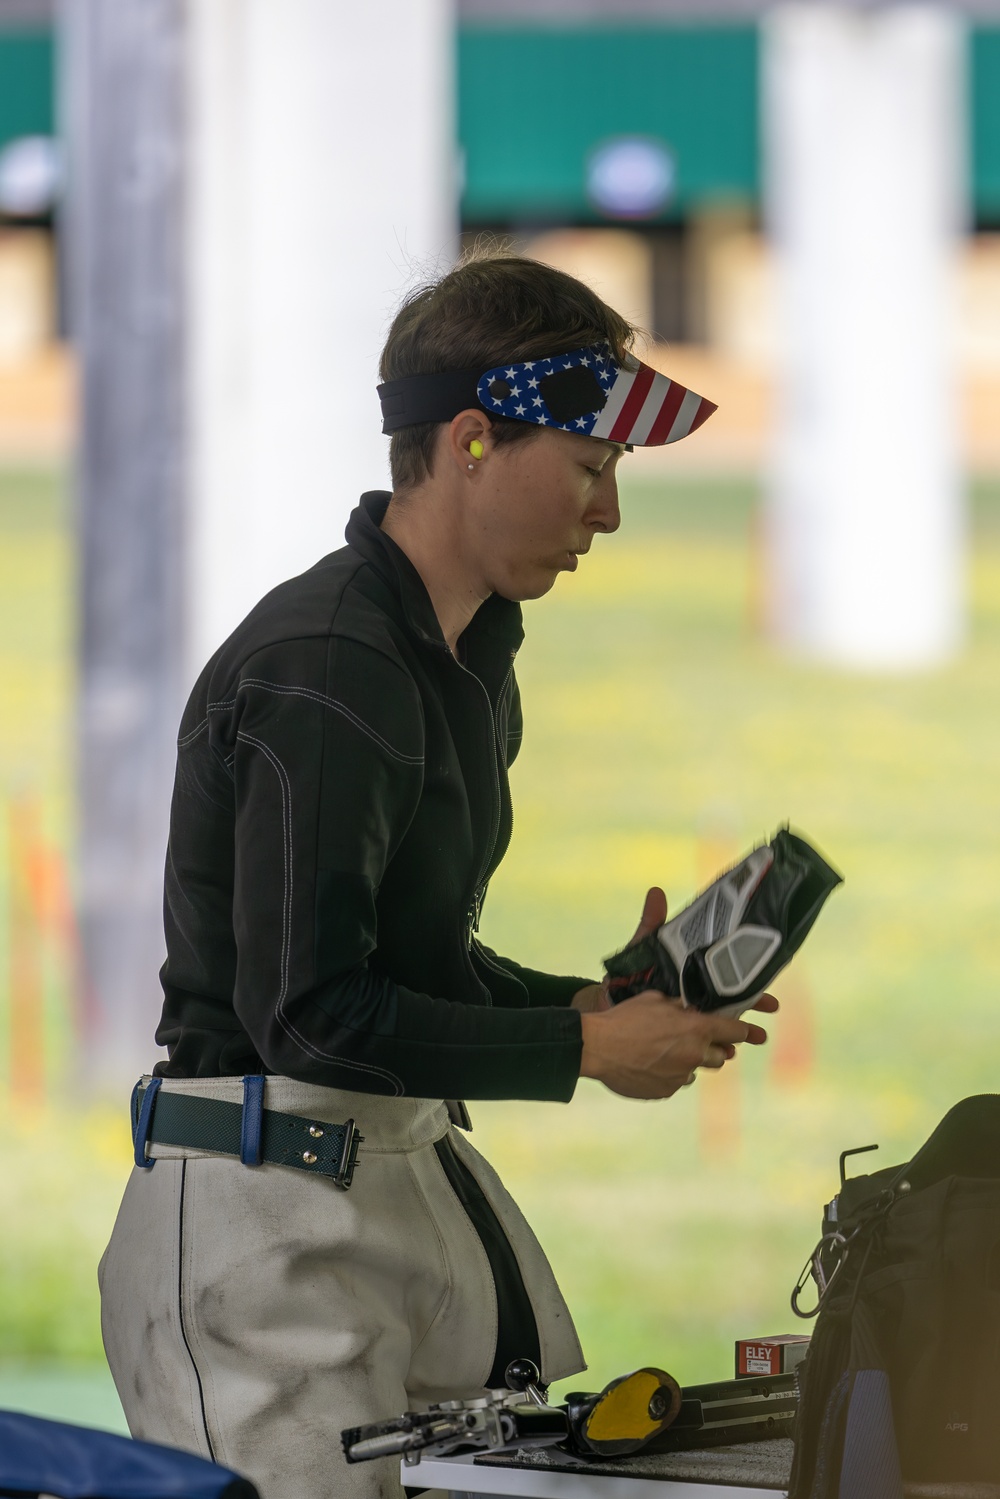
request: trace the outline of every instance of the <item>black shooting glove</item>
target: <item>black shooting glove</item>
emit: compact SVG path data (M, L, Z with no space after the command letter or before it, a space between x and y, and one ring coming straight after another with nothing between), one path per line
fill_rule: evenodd
M754 1002L800 947L830 893L843 879L807 841L786 829L780 829L769 843L756 848L658 929L605 960L608 996L613 1004L647 989L658 989L704 1012L738 1015Z

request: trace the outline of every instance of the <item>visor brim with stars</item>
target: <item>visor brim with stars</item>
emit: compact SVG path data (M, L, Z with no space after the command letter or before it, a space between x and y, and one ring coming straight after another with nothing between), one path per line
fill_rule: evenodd
M462 410L479 407L493 416L569 431L626 446L661 446L692 434L717 408L716 404L632 357L621 365L603 344L531 361L514 362L482 372L456 371L407 377L378 386L383 414L383 432L389 434L417 424L449 421Z

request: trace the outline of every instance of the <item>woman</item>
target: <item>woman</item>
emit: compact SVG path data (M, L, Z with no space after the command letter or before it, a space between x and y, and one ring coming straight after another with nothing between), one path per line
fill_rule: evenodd
M500 1383L512 1356L533 1356L548 1382L585 1367L571 1320L539 1246L495 1175L464 1138L465 1098L569 1100L581 1075L631 1097L662 1098L765 1033L744 1021L703 1016L650 991L611 1009L598 982L531 971L483 946L476 933L483 896L511 836L507 773L522 733L513 662L522 637L520 602L542 596L602 534L619 528L615 467L629 443L675 440L715 408L629 358L634 330L580 282L526 259L474 258L408 300L393 323L382 358L384 430L389 431L393 494L365 494L347 526L347 546L268 595L212 659L194 689L181 728L166 875L164 1009L157 1039L170 1054L140 1089L134 1112L137 1162L101 1272L105 1345L132 1432L209 1455L255 1479L265 1499L359 1499L401 1492L392 1460L348 1468L339 1453L338 1432L436 1398L461 1397ZM665 898L649 891L640 931L663 922Z

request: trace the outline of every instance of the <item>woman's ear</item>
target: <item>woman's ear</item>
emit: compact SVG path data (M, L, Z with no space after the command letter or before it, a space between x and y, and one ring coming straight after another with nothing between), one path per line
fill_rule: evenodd
M485 413L474 409L469 409L458 414L449 424L447 443L449 456L453 464L467 474L472 473L488 458L491 447L491 428L489 420Z

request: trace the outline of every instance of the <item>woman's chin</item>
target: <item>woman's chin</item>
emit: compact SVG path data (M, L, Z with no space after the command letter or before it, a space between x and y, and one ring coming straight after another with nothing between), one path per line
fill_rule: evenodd
M492 591L513 602L526 602L542 597L550 591L561 572L568 569L565 565L561 566L549 564L523 569L496 579Z
M552 589L559 575L559 571L548 570L543 574L536 575L530 582L524 581L516 596L517 602L525 602L542 597Z

